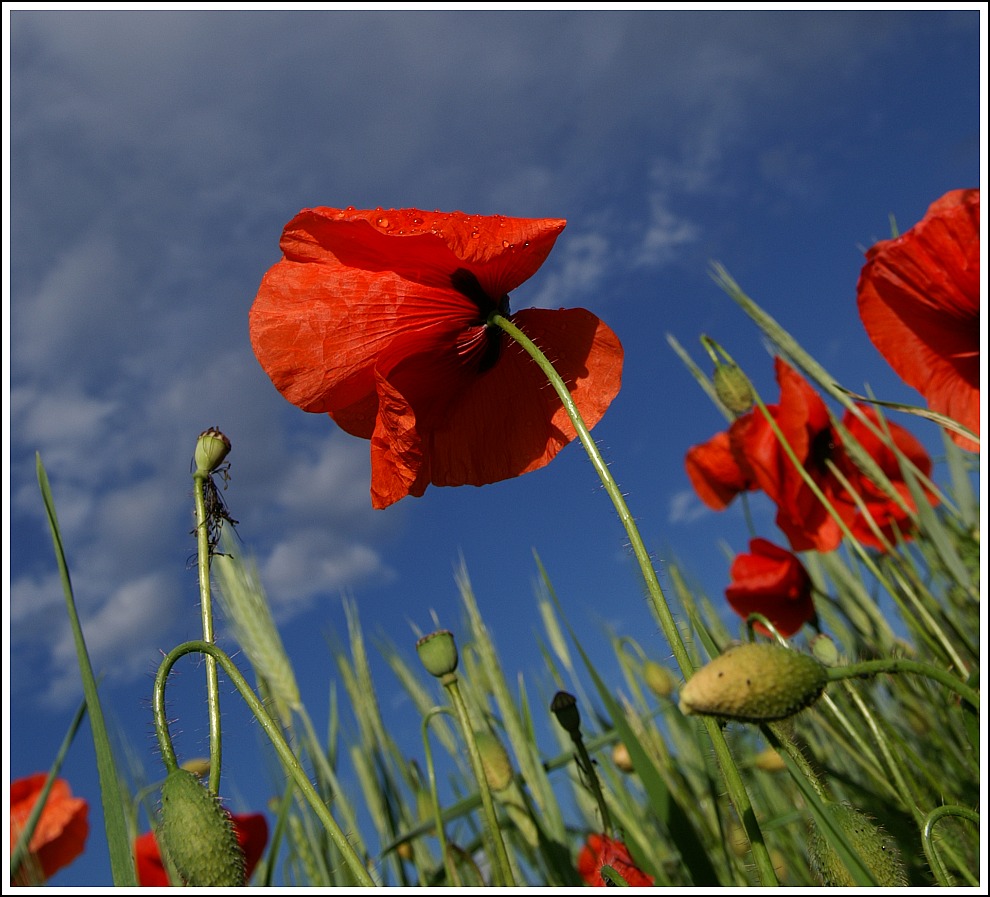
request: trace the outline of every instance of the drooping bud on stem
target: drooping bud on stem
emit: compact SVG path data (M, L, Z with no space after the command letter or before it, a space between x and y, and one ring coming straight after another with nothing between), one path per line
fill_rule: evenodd
M243 887L245 883L245 858L237 839L230 816L194 773L177 767L167 777L162 788L162 818L157 837L161 849L167 856L187 887Z

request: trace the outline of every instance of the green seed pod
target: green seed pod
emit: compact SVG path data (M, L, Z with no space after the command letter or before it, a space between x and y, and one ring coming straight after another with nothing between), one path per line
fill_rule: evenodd
M503 791L512 783L513 771L510 759L506 750L499 739L493 734L486 730L481 730L474 733L475 742L480 754L485 776L489 786L495 792Z
M696 672L681 690L679 706L683 713L715 716L753 722L787 718L815 702L828 682L826 669L817 659L774 643L746 643L729 649Z
M194 773L178 768L169 773L162 787L162 821L157 833L159 846L188 887L244 887L246 879L244 854L238 843L229 815Z
M669 697L675 689L677 681L674 674L666 667L652 660L648 660L643 663L642 673L644 681L651 692L658 697Z
M748 379L741 369L735 364L717 363L713 375L713 383L717 396L724 406L737 417L749 411L754 402L754 397L752 387Z
M417 652L422 663L429 673L435 677L440 678L453 674L458 664L458 653L453 634L447 630L439 630L423 637L417 641L416 646Z
M194 463L197 471L211 473L222 463L231 450L231 443L228 437L215 427L211 427L199 435L194 454Z
M891 838L865 814L845 803L830 802L825 805L828 813L846 835L873 875L879 887L890 888L907 886L907 880L897 846ZM824 887L855 887L856 883L839 855L817 825L813 823L809 834L809 853L812 867Z

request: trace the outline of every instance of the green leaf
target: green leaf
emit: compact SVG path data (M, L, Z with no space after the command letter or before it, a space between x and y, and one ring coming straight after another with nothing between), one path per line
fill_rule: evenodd
M115 887L137 887L137 882L124 810L124 797L99 698L97 686L76 607L54 503L47 475L39 454L36 454L36 469L52 537L75 644L87 709L89 715L100 782L102 803L113 880Z

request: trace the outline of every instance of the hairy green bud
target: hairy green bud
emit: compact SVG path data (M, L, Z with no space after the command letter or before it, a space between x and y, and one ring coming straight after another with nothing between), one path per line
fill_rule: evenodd
M230 816L217 799L192 772L179 768L169 773L162 787L162 817L157 836L159 846L188 887L244 887L246 876L244 855L238 843Z
M826 668L815 657L772 643L747 643L730 648L696 672L681 690L679 705L683 713L715 716L752 722L784 719L811 705L821 694L828 680Z

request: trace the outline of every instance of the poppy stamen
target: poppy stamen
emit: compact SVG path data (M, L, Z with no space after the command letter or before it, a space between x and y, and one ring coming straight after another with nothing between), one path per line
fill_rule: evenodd
M480 358L478 372L481 373L491 369L496 364L501 353L502 341L502 330L487 324L488 318L494 313L509 315L509 295L505 294L496 302L484 289L473 272L460 267L451 276L452 287L475 304L481 315L481 321L485 326L484 333L485 345Z

